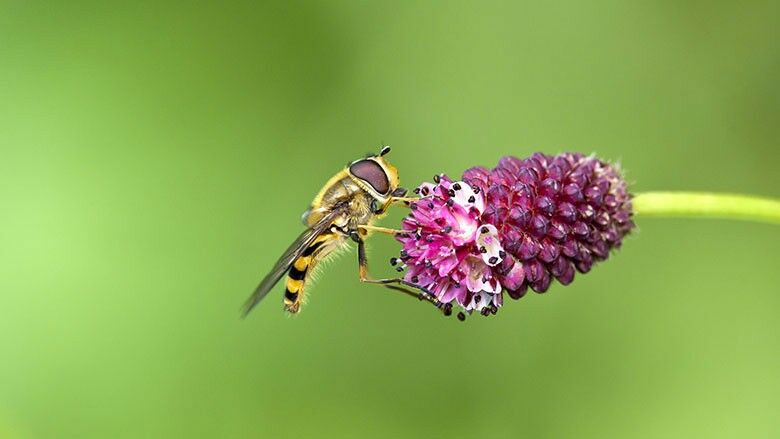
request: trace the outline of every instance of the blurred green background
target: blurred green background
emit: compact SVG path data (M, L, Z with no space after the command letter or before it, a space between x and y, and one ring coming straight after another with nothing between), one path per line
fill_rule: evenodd
M354 252L324 269L301 316L283 315L280 287L245 321L239 320L239 307L300 228L299 215L322 184L345 163L388 142L404 183L412 187L440 171L456 175L471 165L493 165L501 155L576 150L622 161L635 190L713 190L779 196L780 122L779 2L621 1L587 2L280 2L0 2L0 438L251 437L766 437L780 435L780 269L780 230L775 226L724 221L637 219L639 229L611 259L571 285L509 303L494 319L447 320L416 301L357 282ZM374 273L391 274L387 260L399 250L389 238L371 240ZM393 226L404 214L399 209L383 222Z

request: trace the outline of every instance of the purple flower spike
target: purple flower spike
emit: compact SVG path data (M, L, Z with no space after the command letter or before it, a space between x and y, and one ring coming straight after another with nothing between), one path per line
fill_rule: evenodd
M553 156L536 153L526 159L505 156L492 171L478 166L467 170L460 181L453 182L445 175L435 176L436 183L424 183L414 191L422 197L411 205L411 214L403 220L403 229L408 232L396 238L403 244L402 259L408 268L405 280L428 289L443 303L456 303L468 313L495 314L502 303L504 289L514 300L522 297L529 287L539 293L546 292L554 278L564 285L571 283L576 271L587 273L595 262L607 259L611 249L620 247L622 239L633 227L630 195L618 169L593 157L575 153L565 153Z

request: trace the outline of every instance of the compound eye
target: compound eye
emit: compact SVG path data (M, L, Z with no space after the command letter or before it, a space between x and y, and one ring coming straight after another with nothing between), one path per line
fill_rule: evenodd
M385 195L389 192L389 180L385 172L381 166L373 160L367 159L354 162L349 169L351 174L369 184L375 190L379 193Z

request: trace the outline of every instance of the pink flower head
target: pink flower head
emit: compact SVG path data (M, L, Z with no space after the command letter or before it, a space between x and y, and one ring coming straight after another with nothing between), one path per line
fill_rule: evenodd
M405 246L401 258L409 268L405 276L406 281L428 288L442 303L456 303L468 311L496 310L502 303L502 285L493 269L501 263L506 255L500 241L496 227L482 219L485 208L484 194L477 188L473 188L465 182L452 182L447 176L436 176L437 184L424 183L416 191L424 198L411 205L412 214L403 221L403 229L410 233L397 237Z
M525 160L505 156L493 170L479 167L466 170L461 181L452 182L447 176L436 176L434 184L424 183L415 190L422 198L411 204L411 214L403 220L402 229L409 232L396 237L403 245L401 260L408 269L405 280L428 290L443 304L455 303L468 313L477 311L484 315L495 314L503 302L503 290L516 299L522 297L529 287L540 293L547 290L553 277L566 286L573 280L575 269L583 273L589 271L594 261L605 260L611 249L619 247L622 239L633 227L630 198L624 180L614 167L595 158L573 153L550 156L537 153Z

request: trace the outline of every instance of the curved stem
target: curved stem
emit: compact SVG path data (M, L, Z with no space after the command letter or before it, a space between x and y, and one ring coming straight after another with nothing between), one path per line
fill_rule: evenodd
M739 219L773 223L780 224L780 200L746 195L710 193L684 192L644 192L636 195L633 199L633 207L635 215L643 217L705 217Z

